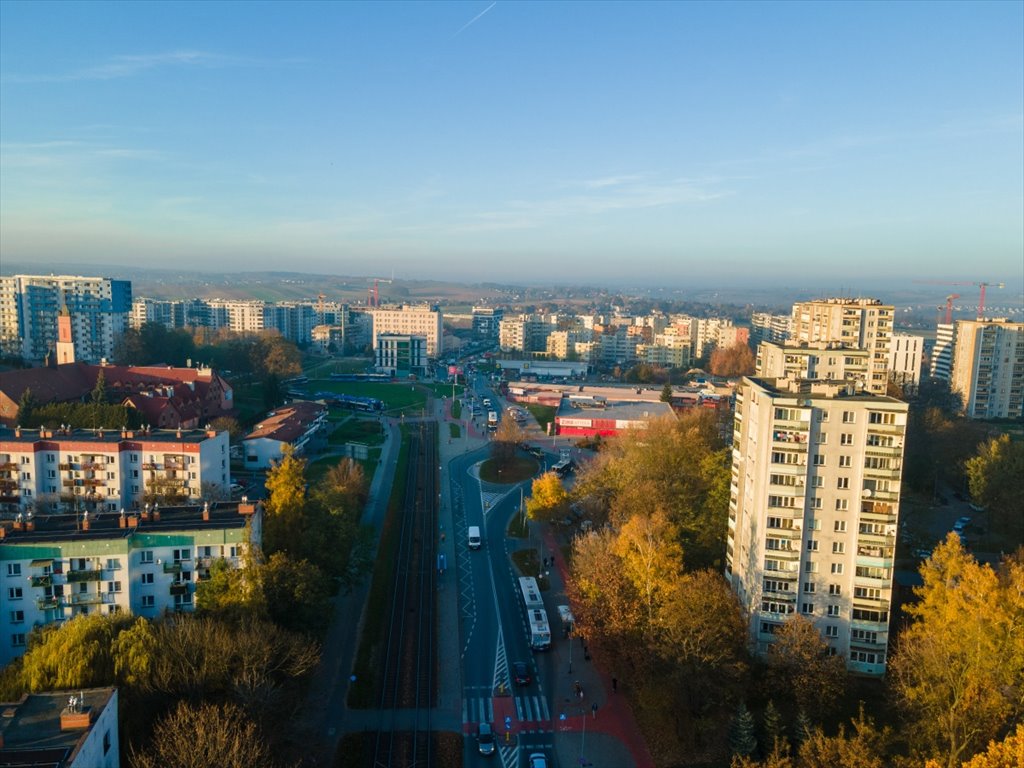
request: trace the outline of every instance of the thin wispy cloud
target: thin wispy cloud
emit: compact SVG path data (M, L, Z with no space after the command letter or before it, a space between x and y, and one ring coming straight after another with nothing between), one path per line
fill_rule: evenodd
M449 38L449 41L453 40L457 37L464 31L475 23L497 5L497 0L494 0L490 5L467 22Z
M707 202L729 196L732 192L712 189L710 181L682 178L669 180L661 183L646 181L639 175L635 177L609 177L601 184L590 186L594 193L573 195L537 200L514 200L502 209L478 213L470 220L456 227L456 231L471 232L526 229L539 227L554 219L600 215L620 211L648 209Z
M8 83L53 83L83 81L102 81L128 78L161 68L215 68L237 66L262 66L271 63L260 60L196 50L181 50L158 53L114 56L99 64L61 73L32 74L15 73L3 75L2 80Z

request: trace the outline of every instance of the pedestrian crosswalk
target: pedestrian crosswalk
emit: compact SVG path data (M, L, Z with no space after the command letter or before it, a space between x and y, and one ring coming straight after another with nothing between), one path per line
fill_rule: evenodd
M550 713L547 702L543 697L535 695L514 696L517 725L516 730L521 732L542 731L550 731ZM471 696L463 698L463 723L469 723L494 722L493 699L488 696ZM497 723L495 725L496 731L500 730Z

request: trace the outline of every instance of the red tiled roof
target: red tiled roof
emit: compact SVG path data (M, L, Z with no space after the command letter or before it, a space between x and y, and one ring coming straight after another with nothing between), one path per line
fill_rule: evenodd
M255 429L246 436L245 440L264 438L290 443L296 440L304 434L308 427L327 408L322 404L313 402L299 401L279 408L257 425Z

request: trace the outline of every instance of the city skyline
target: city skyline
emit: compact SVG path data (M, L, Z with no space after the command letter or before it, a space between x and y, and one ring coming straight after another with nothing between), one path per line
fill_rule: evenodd
M784 266L799 268L801 280L863 284L871 271L898 277L1007 281L1011 291L1023 282L1024 181L1024 5L1007 3L889 4L531 4L500 2L407 4L6 4L0 13L0 261L163 266L221 271L271 269L348 274L399 274L409 279L522 281L526 275L545 275L557 282L675 284L718 277L757 284Z

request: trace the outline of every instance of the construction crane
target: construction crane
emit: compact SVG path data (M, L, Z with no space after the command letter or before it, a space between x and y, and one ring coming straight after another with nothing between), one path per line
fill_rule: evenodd
M980 289L977 315L980 319L984 314L986 294L987 288L991 286L1000 289L1004 288L1005 283L998 283L979 281L965 281L961 282L953 281L925 280L915 280L914 283L948 286L974 286ZM951 316L947 314L947 318Z
M961 294L953 294L947 295L945 307L944 323L948 325L952 322L952 317L953 301L956 299L961 298ZM944 308L940 306L938 308L941 312Z
M373 285L372 288L368 288L368 305L374 307L379 307L379 291L378 289L379 283L393 283L393 279L383 278L367 278L368 281L372 281Z

